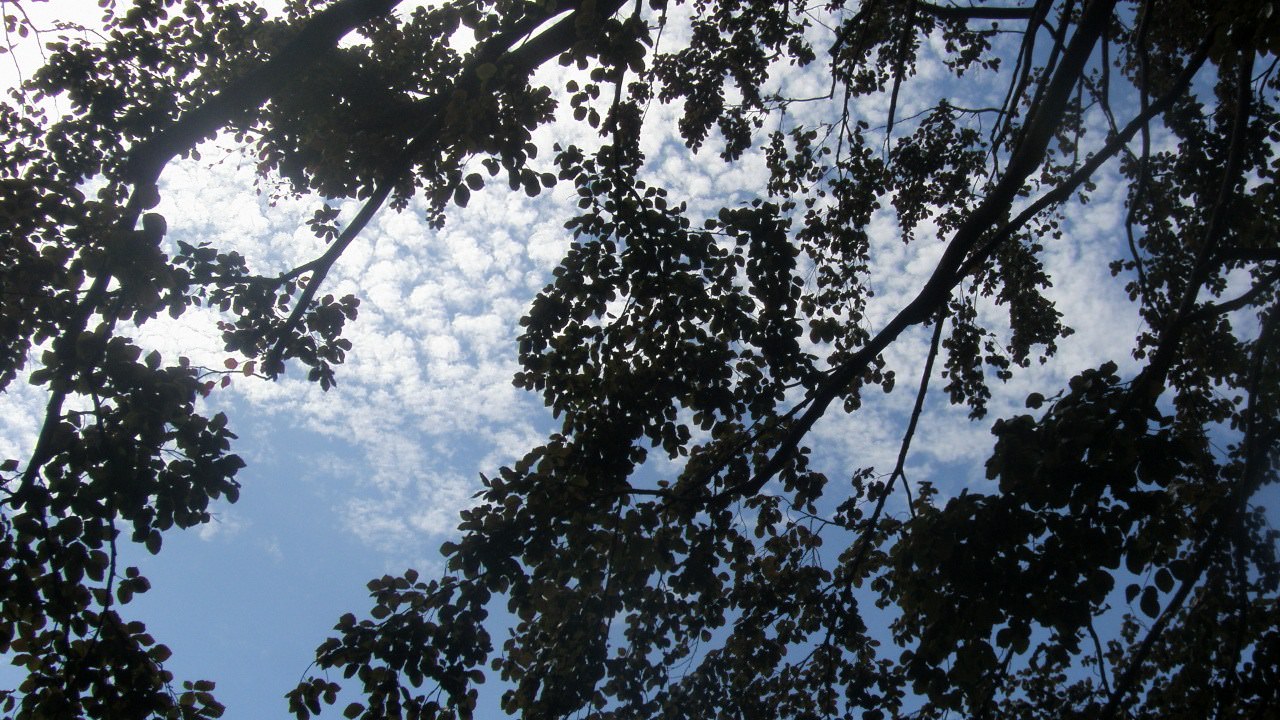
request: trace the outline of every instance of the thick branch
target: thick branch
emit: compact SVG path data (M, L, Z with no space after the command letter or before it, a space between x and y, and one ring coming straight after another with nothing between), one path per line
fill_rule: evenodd
M957 272L970 254L1008 211L1027 178L1043 161L1050 141L1060 123L1067 102L1114 8L1115 0L1094 0L1084 11L1080 23L1028 125L1024 128L1024 136L997 185L959 228L928 281L916 297L858 352L831 372L823 383L810 395L811 405L787 430L779 446L751 480L736 487L736 492L747 495L756 493L783 468L793 455L803 438L836 398L906 329L926 321L939 311L961 278Z
M1088 157L1072 174L1019 213L1015 218L1001 226L983 246L971 256L958 273L957 281L970 273L1001 244L1005 242L1033 218L1051 206L1064 202L1107 161L1123 150L1139 131L1148 127L1151 120L1167 111L1189 87L1194 77L1207 59L1210 43L1205 41L1169 91L1128 123L1094 154Z
M326 276L338 259L367 225L397 185L403 182L412 171L416 159L423 156L427 147L438 141L440 125L448 104L459 94L468 95L496 91L501 78L526 78L542 65L570 49L579 38L580 13L592 11L605 18L618 11L624 3L620 0L609 0L590 10L575 9L542 33L520 44L535 25L520 24L516 29L493 38L478 50L458 75L458 81L450 88L420 102L414 114L421 119L418 132L407 144L397 163L387 171L357 215L323 255L307 263L311 277L286 321L276 332L264 359L264 368L273 377L283 370L283 355L289 334L297 327ZM487 63L500 67L499 72L487 81L481 78L477 68Z
M260 105L294 80L309 66L336 46L339 40L361 25L390 11L401 0L340 0L311 18L297 35L267 61L239 78L201 105L193 109L146 141L134 147L129 158L128 169L130 180L139 186L153 183L168 162L214 134L236 116Z
M1272 313L1265 323L1254 348L1249 380L1249 402L1245 415L1245 435L1243 443L1244 467L1239 480L1211 518L1206 540L1196 553L1190 572L1141 642L1109 697L1100 717L1111 718L1137 683L1137 674L1157 641L1207 568L1224 537L1226 526L1239 513L1260 484L1264 472L1267 443L1261 442L1257 398L1262 369L1280 314ZM1227 162L1192 274L1179 306L1149 364L1133 383L1129 394L1138 402L1149 401L1159 393L1174 357L1174 353L1208 271L1209 262L1219 241L1225 207L1240 177L1243 160L1243 139L1250 114L1252 98L1250 83L1254 58L1252 52L1242 52L1237 73L1237 95Z
M1218 303L1207 304L1186 317L1186 322L1191 323L1215 317L1241 309L1255 302L1265 293L1275 288L1277 282L1280 278L1280 268L1277 268L1264 277L1247 291L1235 298Z
M1220 251L1219 257L1225 260L1251 262L1263 262L1280 261L1280 248L1231 248Z

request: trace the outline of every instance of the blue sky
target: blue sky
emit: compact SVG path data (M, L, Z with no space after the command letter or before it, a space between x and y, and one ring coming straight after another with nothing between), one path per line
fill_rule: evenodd
M429 576L441 570L436 548L452 534L457 515L479 487L478 473L491 473L538 443L553 423L537 398L512 388L519 317L571 239L561 226L575 211L572 189L561 186L534 200L500 186L475 194L466 210L454 209L443 231L427 229L420 211L384 212L345 255L327 281L325 292L360 296L360 316L347 334L355 346L334 390L324 393L294 372L275 384L244 377L210 396L209 405L227 412L240 439L235 448L248 462L240 502L216 507L214 523L197 530L167 534L161 555L131 554L154 587L126 609L176 652L167 665L182 679L214 679L229 717L284 717L283 694L299 680L339 614L366 608L364 584L369 578L414 566ZM1029 391L1060 388L1077 371L1114 358L1125 376L1137 368L1126 352L1141 324L1106 265L1121 252L1123 187L1104 175L1090 205L1069 210L1069 233L1045 253L1046 266L1060 280L1051 292L1076 334L1062 342L1058 357L992 389L991 419L1020 412ZM323 248L303 224L322 201L271 196L272 182L255 187L252 163L220 139L201 150L202 159L174 164L163 173L161 211L168 219L171 241L206 241L239 251L264 275L310 259ZM892 395L869 394L865 408L852 418L834 410L814 430L817 464L839 477L855 466L891 469L927 344L926 330L911 332L886 353L899 385ZM693 157L673 137L678 108L653 106L644 140L652 180L667 186L699 216L762 188L767 174L758 155L726 167L712 147ZM989 422L969 422L966 409L946 406L938 376L907 470L911 481L930 479L948 494L981 482L983 462L990 448ZM932 237L927 222L912 245L901 243L893 216L882 212L873 220L875 299L866 322L876 330L906 302L941 253L945 238ZM224 358L211 313L190 312L179 321L156 321L141 329L138 336L170 359L186 354L198 364L221 368ZM38 388L18 384L0 400L0 457L26 457L43 397ZM904 88L897 116L907 117L954 89L940 68L923 61L921 77ZM827 91L822 73L780 68L775 82L791 96L813 96ZM549 170L551 142L599 143L593 135L568 122L540 132L541 162ZM966 83L957 104L990 104L1003 85ZM888 98L860 100L858 110L874 125L883 124ZM668 47L681 41L676 21L663 36ZM98 14L90 1L77 19L90 23ZM795 112L811 116L826 109L799 104ZM11 685L12 668L0 668L0 686ZM984 316L999 317L1000 311L984 304ZM655 458L652 472L672 469Z

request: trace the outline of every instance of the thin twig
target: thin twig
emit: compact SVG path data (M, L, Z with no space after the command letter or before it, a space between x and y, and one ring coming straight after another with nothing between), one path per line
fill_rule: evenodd
M929 382L939 348L943 325L947 314L943 311L939 313L935 322L930 346L907 428L904 434L895 466L889 481L889 486L885 494L891 489L896 478L901 478L907 494L908 508L912 517L916 517L916 513L909 483L905 475L905 465L911 443L919 421L927 394Z

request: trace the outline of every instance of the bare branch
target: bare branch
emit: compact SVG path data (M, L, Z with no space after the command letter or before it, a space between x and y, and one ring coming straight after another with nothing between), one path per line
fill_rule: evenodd
M1106 661L1100 639L1097 632L1092 618L1090 618L1086 626L1093 643L1100 681L1104 692L1110 693L1111 689L1108 681L1106 665Z
M895 479L901 477L907 494L908 507L913 518L916 514L909 483L905 475L905 465L911 443L914 436L927 394L929 382L939 348L945 314L940 313L935 324L929 349L907 428L900 446L898 457L885 494L892 488Z

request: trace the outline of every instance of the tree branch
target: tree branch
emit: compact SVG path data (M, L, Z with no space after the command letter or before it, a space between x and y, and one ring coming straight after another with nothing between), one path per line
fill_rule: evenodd
M296 76L299 71L317 60L355 27L391 9L400 0L341 0L314 16L292 40L260 67L249 72L204 103L185 114L150 139L131 149L127 163L127 176L133 187L122 214L114 225L114 233L121 236L134 231L143 211L155 205L159 198L157 184L161 170L177 155L189 150L237 115L259 105ZM50 381L50 396L36 443L22 477L22 487L12 500L17 503L23 495L23 489L31 486L41 468L53 455L51 447L55 430L59 423L74 367L62 368L58 378ZM110 253L106 256L60 338L60 342L73 342L85 330L106 294L113 276Z
M1249 290L1234 299L1218 303L1207 304L1188 316L1184 324L1203 320L1238 310L1251 304L1267 291L1275 287L1277 280L1280 280L1280 267L1266 276Z
M1008 211L1028 176L1043 162L1049 142L1061 121L1063 111L1099 37L1110 19L1116 0L1095 0L1085 8L1078 27L1044 93L1042 103L1024 129L1024 135L998 184L957 230L930 278L914 299L859 351L832 371L806 400L811 403L810 408L785 430L783 438L774 452L751 479L731 489L732 493L747 495L756 493L783 468L795 452L801 441L829 406L856 377L907 328L927 320L939 311L960 279L957 273L973 250Z
M1264 441L1261 433L1257 397L1266 355L1280 319L1280 312L1273 311L1265 321L1254 348L1249 377L1249 401L1244 418L1245 428L1242 446L1244 466L1238 481L1210 519L1206 539L1197 552L1190 572L1143 639L1109 697L1100 716L1105 720L1114 717L1119 705L1134 688L1138 673L1157 640L1206 570L1224 536L1227 522L1242 510L1249 498L1261 484L1272 443ZM1149 364L1131 386L1130 394L1136 401L1148 401L1159 393L1172 361L1179 338L1192 316L1191 309L1202 285L1219 236L1225 206L1240 176L1243 159L1243 138L1248 122L1252 96L1250 86L1254 54L1247 50L1241 52L1237 80L1237 98L1227 162L1196 262L1180 304Z
M336 46L339 40L361 25L390 11L401 0L340 0L312 17L297 35L263 64L246 73L201 105L191 110L149 139L133 148L128 161L128 176L137 187L154 183L164 166L176 156L187 151L214 134L236 116L260 105L296 79L302 71Z
M944 6L922 1L917 3L920 9L941 20L956 21L991 20L1028 20L1034 17L1036 11L1035 7L960 6Z
M1280 261L1280 248L1229 248L1220 251L1218 255L1221 259L1230 261L1265 262Z
M1267 464L1265 454L1274 451L1272 444L1259 430L1260 420L1257 404L1257 397L1265 359L1280 321L1280 311L1275 311L1268 317L1255 344L1249 378L1250 394L1245 416L1246 429L1243 444L1244 466L1238 481L1227 496L1222 498L1210 521L1206 540L1196 553L1187 576L1146 634L1120 677L1098 717L1107 720L1115 716L1119 704L1133 691L1138 673L1159 637L1185 602L1187 597L1208 567L1216 550L1225 537L1227 524L1242 511L1252 495L1261 485Z
M1022 211L1012 220L1004 224L980 249L972 255L958 272L957 281L970 273L998 247L1034 217L1049 207L1067 200L1071 194L1087 180L1108 160L1124 149L1136 133L1147 127L1152 119L1170 109L1175 101L1189 88L1192 80L1207 59L1210 43L1206 40L1198 50L1169 91L1132 120L1069 176Z
M1244 159L1244 143L1251 110L1252 95L1251 80L1254 57L1251 51L1242 51L1237 76L1237 94L1227 157L1216 199L1210 213L1191 274L1176 310L1167 321L1160 341L1148 365L1135 380L1132 389L1133 397L1140 402L1152 400L1163 390L1165 378L1174 360L1174 354L1200 291L1209 273L1211 262L1222 234L1222 227L1226 214L1226 206L1241 178ZM1206 38L1206 45L1212 36L1211 31Z
M1111 691L1107 676L1106 661L1100 639L1097 632L1092 618L1090 618L1086 626L1093 643L1100 681L1104 692L1110 693Z
M1051 0L1037 0L1024 33L1012 74L1012 79L992 129L990 142L993 158L1012 126L1013 118L1017 113L1017 105L1030 82L1031 67L1036 41L1040 26L1045 23L1051 4Z
M265 373L274 378L283 370L283 358L288 336L298 325L326 276L338 259L366 226L395 188L410 174L416 161L439 136L440 123L449 102L460 93L469 95L487 90L495 91L502 78L525 78L551 59L569 50L578 39L578 30L583 12L598 12L600 17L608 17L621 8L624 0L608 0L599 6L586 11L578 7L546 30L515 48L536 26L549 18L541 18L531 25L521 24L513 30L496 36L481 46L459 73L457 82L450 88L420 102L415 112L421 123L418 132L410 139L396 164L387 171L357 215L323 255L307 264L312 275L285 323L276 330L263 359ZM477 68L488 63L502 66L508 73L497 73L487 80L480 77Z
M1142 148L1137 171L1138 176L1137 183L1129 200L1129 207L1126 213L1125 224L1126 238L1138 279L1141 302L1145 305L1148 301L1148 284L1144 263L1138 249L1133 228L1137 210L1141 203L1150 179L1149 165L1151 152L1151 138L1149 125L1143 125L1142 130ZM1150 10L1150 0L1146 1L1142 9L1140 23L1135 39L1139 64L1139 94L1141 111L1145 114L1149 107L1148 81L1148 64L1146 40Z
M895 478L901 477L907 494L909 511L914 518L916 514L909 484L905 476L905 465L911 442L914 436L927 394L929 382L939 349L942 330L946 317L941 312L936 320L926 361L907 428L900 446L898 457L889 483L890 487L886 491L886 497L892 486Z

